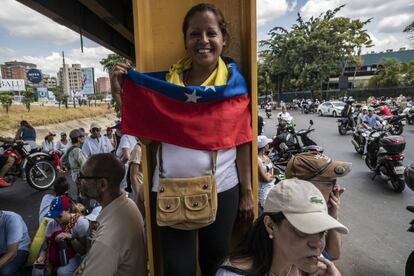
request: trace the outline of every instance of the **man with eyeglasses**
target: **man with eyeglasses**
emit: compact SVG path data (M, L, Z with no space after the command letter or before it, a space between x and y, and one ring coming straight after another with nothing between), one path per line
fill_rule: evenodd
M86 156L87 157L89 157L95 154L102 153L110 153L113 149L112 143L107 136L101 136L101 127L95 122L90 125L90 135L86 138L84 143L82 147L82 150Z
M347 175L351 169L351 163L333 160L327 156L316 152L305 152L296 155L288 162L285 173L285 178L296 178L308 181L314 184L321 192L328 206L328 211L329 215L338 220L340 201L340 196L346 190L337 184L337 178ZM341 249L341 234L333 230L329 230L326 240L326 246L324 252L325 257L331 260L335 260L339 258Z
M82 194L90 198L96 199L102 207L102 209L96 220L99 224L91 248L74 275L147 275L147 264L144 237L143 219L136 205L131 199L127 198L125 193L121 191L120 185L125 173L124 165L114 156L108 153L104 153L91 156L82 167L78 179Z

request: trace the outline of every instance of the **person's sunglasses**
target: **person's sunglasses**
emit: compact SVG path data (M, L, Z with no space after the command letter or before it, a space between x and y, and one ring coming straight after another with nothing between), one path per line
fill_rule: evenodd
M100 132L101 129L97 128L94 128L90 130L93 132Z
M77 176L77 181L79 184L81 180L84 179L103 179L101 178L107 179L107 177L105 176L86 176L81 173L80 173L78 177Z

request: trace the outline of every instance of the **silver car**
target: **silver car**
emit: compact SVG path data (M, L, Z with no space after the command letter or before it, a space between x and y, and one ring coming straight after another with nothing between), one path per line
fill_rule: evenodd
M336 117L341 114L341 113L345 106L345 103L340 101L328 101L319 105L317 111L320 116L330 115L331 116Z

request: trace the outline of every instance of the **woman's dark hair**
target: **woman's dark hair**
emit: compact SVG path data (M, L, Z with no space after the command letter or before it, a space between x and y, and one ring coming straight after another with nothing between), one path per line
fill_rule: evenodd
M32 129L34 128L27 122L29 121L23 120L20 122L20 126L24 126Z
M263 213L256 221L245 237L230 255L230 261L247 259L252 261L252 265L250 269L242 271L244 274L250 276L259 276L266 275L270 270L272 264L273 252L273 245L266 230L264 223L264 218L266 215L270 217L275 224L279 225L286 217L280 212L278 213Z
M53 189L56 195L57 196L66 195L69 189L69 184L66 178L62 176L57 178L53 186Z
M223 39L227 41L229 35L227 29L227 24L225 21L224 16L220 9L218 9L215 5L207 3L200 3L200 4L193 6L187 13L184 18L182 29L184 37L185 40L186 36L186 33L189 27L189 23L190 21L196 13L211 12L215 15L220 29L223 36Z

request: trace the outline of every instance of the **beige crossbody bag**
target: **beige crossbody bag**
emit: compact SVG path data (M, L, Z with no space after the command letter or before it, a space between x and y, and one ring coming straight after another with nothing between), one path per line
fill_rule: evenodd
M201 228L211 224L215 221L217 210L217 192L215 175L217 158L217 151L212 152L212 175L187 178L163 178L162 174L163 170L162 151L162 147L160 144L159 151L159 185L157 197L157 224L160 226L168 226L176 229L187 230L192 230Z

